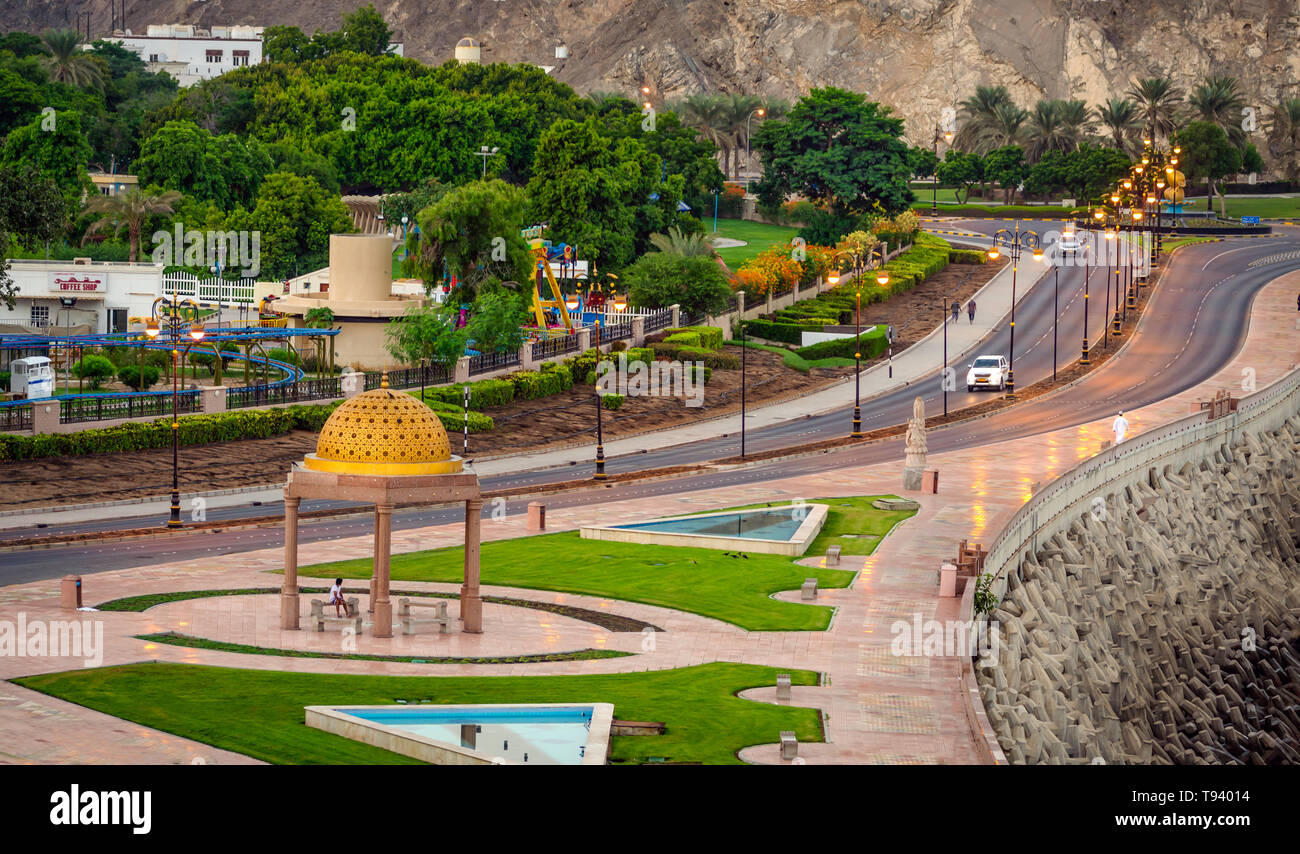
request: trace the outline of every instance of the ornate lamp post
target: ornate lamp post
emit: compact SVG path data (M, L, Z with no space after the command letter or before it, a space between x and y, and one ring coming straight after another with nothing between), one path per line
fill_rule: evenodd
M172 342L173 406L172 434L173 468L170 514L166 527L175 529L183 526L180 515L178 450L179 418L178 404L179 382L179 369L181 338L181 323L178 313L178 301L173 297L169 329L169 336ZM205 330L201 322L196 319L189 330L190 343L185 346L185 353L204 338ZM151 318L146 326L146 335L152 339L156 339L160 333L160 326L155 318Z
M597 440L594 480L602 481L606 479L605 466L605 460L603 448L603 421L602 417L603 401L603 395L598 388L595 394L595 400L597 412Z
M852 259L854 279L856 288L855 297L855 402L852 431L850 435L853 439L862 437L860 400L861 346L861 287L860 274L865 261L866 269L875 269L879 260L879 268L876 278L879 285L886 286L889 281L888 272L883 268L884 256L879 248L867 249L856 247L835 253L837 258L846 255ZM841 279L837 268L828 274L827 280L834 288Z
M764 117L766 112L764 108L759 108L751 112L746 118L746 163L745 192L747 196L749 192L749 178L752 171L750 121L754 115Z
M988 257L995 261L999 256L999 246L1006 247L1009 251L1013 270L1010 330L1010 343L1008 359L1008 368L1005 399L1015 400L1014 368L1015 345L1014 345L1017 273L1019 260L1024 249L1032 250L1034 260L1041 260L1043 256L1040 239L1037 233L1030 231L1021 231L1017 220L1014 229L1001 229L994 233L994 242L988 251Z
M937 165L937 152L938 144L941 134L945 142L950 143L954 135L951 131L941 132L937 123L932 141L933 149ZM937 199L937 189L938 181L936 164L935 175L933 176L932 193L932 216L938 216Z

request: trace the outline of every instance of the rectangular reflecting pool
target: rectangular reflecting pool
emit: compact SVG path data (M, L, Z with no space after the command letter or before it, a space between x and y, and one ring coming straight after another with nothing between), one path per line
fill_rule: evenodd
M828 509L824 504L791 504L783 506L704 514L606 526L585 526L580 529L582 538L638 543L687 546L801 556L824 525Z
M478 705L448 706L426 705L306 707L306 723L311 726L435 764L604 765L614 707L600 703L583 705Z

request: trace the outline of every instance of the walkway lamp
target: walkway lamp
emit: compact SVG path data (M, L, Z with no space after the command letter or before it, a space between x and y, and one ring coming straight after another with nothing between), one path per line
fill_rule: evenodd
M1042 259L1041 241L1038 234L1032 231L1021 231L1017 220L1014 229L1001 229L994 233L994 244L989 251L989 257L995 260L998 256L997 248L1000 244L1008 249L1013 271L1010 329L1010 340L1006 386L1006 399L1015 400L1014 379L1016 289L1017 281L1018 263L1024 248L1033 251L1035 259Z

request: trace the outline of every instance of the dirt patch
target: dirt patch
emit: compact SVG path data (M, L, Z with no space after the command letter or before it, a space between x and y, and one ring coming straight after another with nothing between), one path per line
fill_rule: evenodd
M893 324L895 331L894 351L895 355L928 335L942 320L946 306L957 300L960 306L959 322L968 320L966 305L973 295L998 273L1008 262L1004 256L995 261L987 261L983 264L952 264L911 290L886 302L862 307L862 325L881 324Z

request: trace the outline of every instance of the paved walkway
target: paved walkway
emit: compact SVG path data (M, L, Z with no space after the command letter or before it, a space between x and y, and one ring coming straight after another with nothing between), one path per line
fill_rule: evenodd
M609 647L637 653L623 658L534 664L442 665L273 657L198 650L140 641L133 635L171 630L232 642L324 650L340 643L338 635L279 631L274 596L224 597L172 603L141 613L100 612L91 618L104 624L103 664L153 660L306 672L482 675L622 672L685 666L711 661L739 661L823 672L822 686L797 689L795 703L819 707L827 714L827 743L800 746L803 762L814 763L970 763L976 755L959 701L957 658L894 656L890 650L895 622L957 618L957 600L937 597L937 569L963 538L987 543L1030 494L1033 483L1044 482L1091 455L1109 435L1109 417L1088 424L1013 442L932 456L931 465L942 470L943 494L915 496L922 509L885 539L870 558L846 558L842 567L861 571L852 588L822 592L818 603L838 608L827 632L748 632L723 622L655 607L587 596L491 587L485 593L566 604L638 618L664 628L647 651L641 633L611 633L592 624L531 609L489 604L484 635L377 639L364 632L356 641L356 652L392 655L490 655ZM16 700L0 701L0 740L9 761L116 762L147 754L149 761L188 762L195 754L226 762L209 748L120 722L98 727L32 725L42 708L88 714L3 684L0 691ZM767 500L899 492L900 463L836 469L801 477L579 508L555 508L547 517L552 530L572 529L597 518L611 522ZM1194 403L1225 387L1240 395L1244 369L1251 369L1259 388L1283 375L1299 358L1294 296L1300 284L1300 272L1268 285L1256 299L1248 340L1232 363L1198 388L1128 414L1135 434L1186 414ZM264 551L97 574L86 577L87 602L169 590L278 586L279 551ZM57 609L57 583L46 581L0 589L0 620L67 619L72 615ZM395 532L393 551L399 553L459 542L459 524ZM302 564L367 555L370 537L301 545ZM0 678L85 667L78 658L0 658ZM485 540L524 535L524 518L483 521ZM775 744L750 747L741 756L753 762L779 762ZM456 586L397 582L394 589L454 590ZM773 688L756 687L746 696L769 701ZM152 752L139 753L143 737Z

